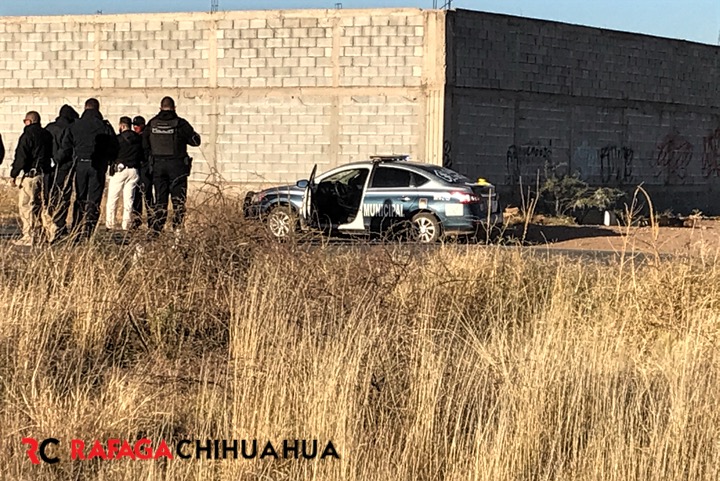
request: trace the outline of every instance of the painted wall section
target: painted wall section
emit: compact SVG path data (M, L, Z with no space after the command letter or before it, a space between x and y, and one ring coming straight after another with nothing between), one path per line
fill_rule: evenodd
M720 48L715 46L508 16L460 10L448 14L448 95L450 127L446 132L446 163L473 176L483 176L501 185L505 195L518 196L520 184L532 185L547 172L578 172L583 179L595 185L617 186L631 190L643 182L659 208L686 211L697 208L707 213L720 213L720 205L716 202L720 189Z

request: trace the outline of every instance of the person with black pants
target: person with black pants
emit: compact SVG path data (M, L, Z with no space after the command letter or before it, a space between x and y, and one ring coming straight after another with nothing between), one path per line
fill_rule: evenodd
M78 240L88 239L94 231L99 219L101 203L106 181L106 173L109 164L116 159L119 146L114 130L107 120L105 120L99 110L99 100L90 97L85 104L85 109L81 117L68 128L62 144L61 158L71 157L76 164L75 187L76 199L73 208L73 230L79 235Z
M154 197L153 192L152 169L148 160L144 158L139 170L139 179L136 188L133 200L133 217L132 228L137 229L142 223L142 213L144 204L146 215L147 228L151 229L153 224ZM142 136L146 126L145 118L141 116L137 116L132 119L133 130L138 134Z
M191 171L191 159L187 153L187 145L195 147L200 146L201 140L200 136L187 121L176 114L174 100L170 97L164 97L161 102L161 111L149 121L143 135L143 146L152 169L153 185L155 192L155 212L152 225L152 229L156 234L162 231L167 220L168 196L172 200L173 214L172 226L177 236L184 221L188 179Z
M45 128L53 137L53 149L52 154L55 166L46 179L48 206L48 213L52 218L52 224L49 228L49 241L54 242L59 240L68 234L67 220L69 212L74 180L74 163L72 158L60 159L63 138L67 128L80 116L72 106L66 104L62 106L55 121L48 124Z

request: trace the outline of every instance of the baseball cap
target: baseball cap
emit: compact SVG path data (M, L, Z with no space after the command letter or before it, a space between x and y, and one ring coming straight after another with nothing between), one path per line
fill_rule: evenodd
M132 125L136 125L141 126L146 124L144 117L140 116L135 116L132 120Z

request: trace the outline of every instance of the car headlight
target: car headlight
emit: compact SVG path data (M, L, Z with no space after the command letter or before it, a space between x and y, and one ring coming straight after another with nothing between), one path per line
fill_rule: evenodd
M253 195L251 198L251 203L258 203L262 201L266 194L263 192L259 192L254 194Z

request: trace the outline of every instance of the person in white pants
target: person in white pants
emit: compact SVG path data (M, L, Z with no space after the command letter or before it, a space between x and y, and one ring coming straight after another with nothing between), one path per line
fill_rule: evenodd
M116 227L116 213L118 201L122 194L123 202L122 229L127 231L131 224L132 209L136 186L139 180L139 170L144 154L142 146L142 138L132 130L130 117L122 116L118 125L120 133L118 137L119 147L117 159L109 167L109 175L108 196L106 208L106 228L113 231Z

